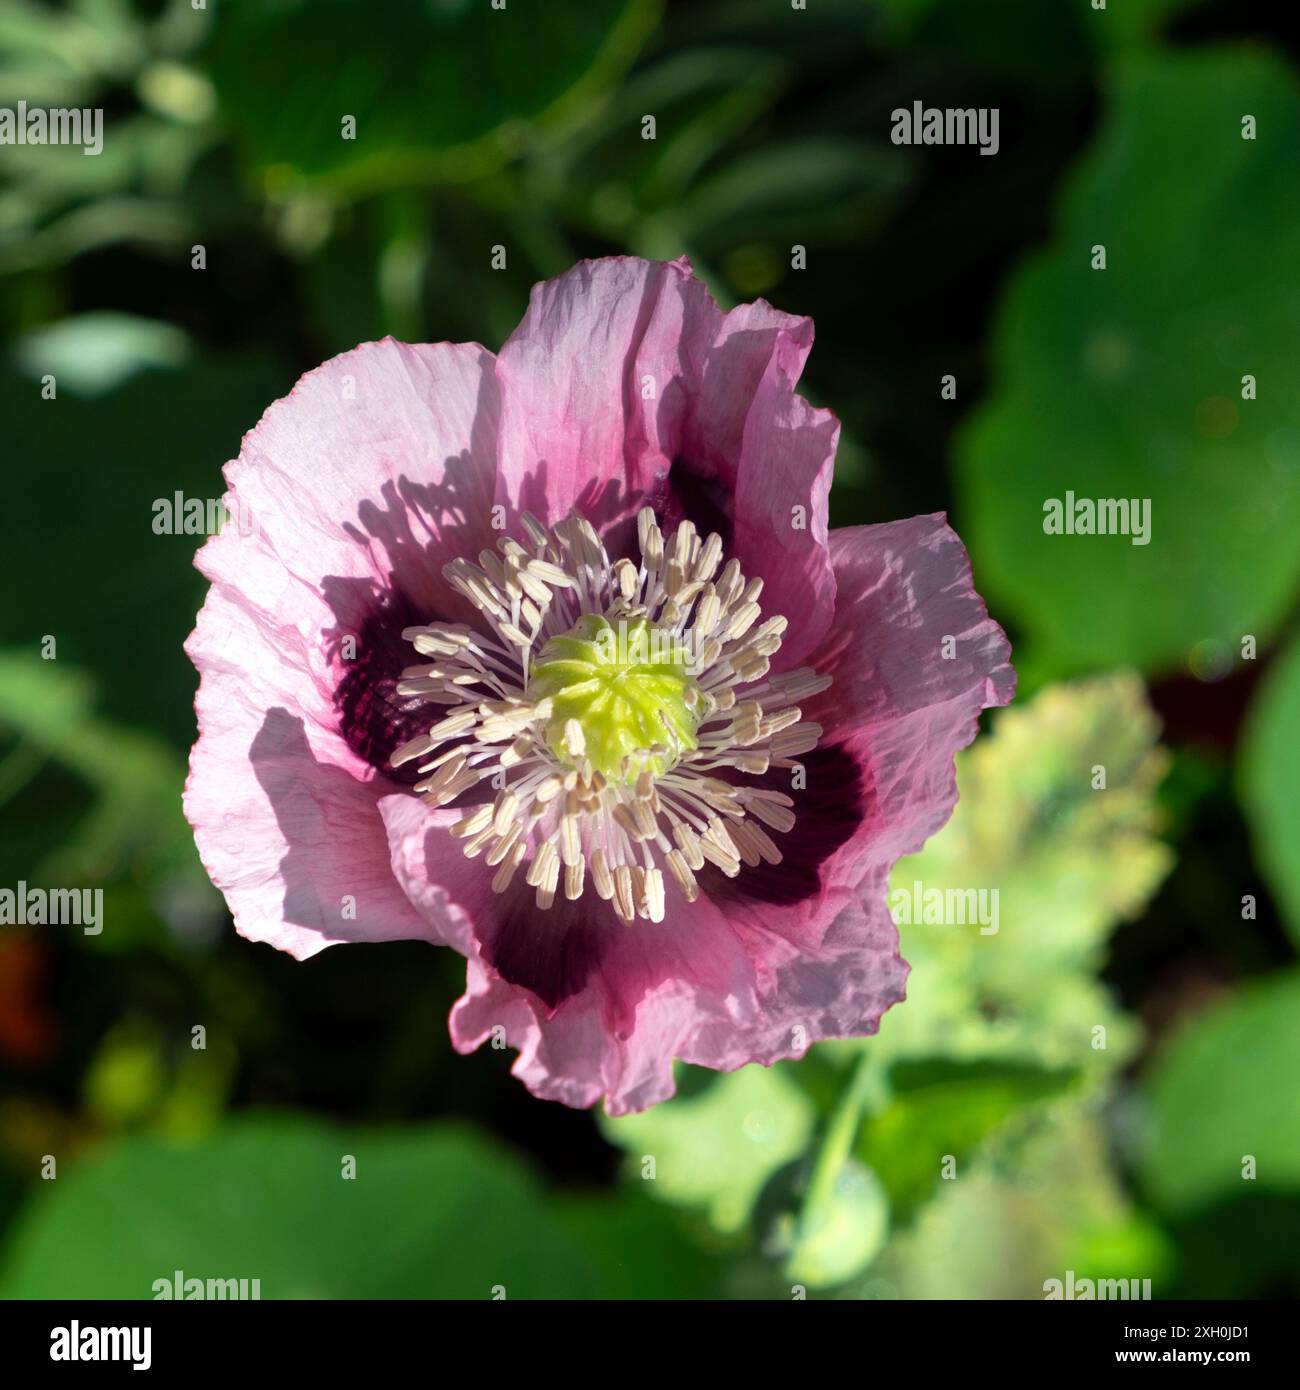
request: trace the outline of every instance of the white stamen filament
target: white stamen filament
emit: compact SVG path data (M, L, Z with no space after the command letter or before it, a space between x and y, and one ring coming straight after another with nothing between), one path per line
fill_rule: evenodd
M402 634L426 660L403 671L398 694L452 709L393 752L391 766L416 763L421 777L413 789L433 806L447 805L487 778L499 788L492 803L472 805L452 828L468 858L482 855L496 892L504 892L522 864L540 909L550 908L559 893L576 902L589 887L624 919L664 920L667 880L688 903L700 894L696 876L708 863L734 878L746 867L781 863L781 852L763 826L782 834L794 826L793 799L777 791L723 781L711 774L723 768L754 776L787 767L816 746L822 727L803 719L799 703L828 688L832 679L809 668L768 676L788 621L780 616L761 621L761 579L746 580L716 534L703 540L687 520L666 540L649 508L637 515L640 563L610 559L591 523L576 514L548 530L527 513L521 520L532 549L511 538L480 554L478 566L461 557L444 567L445 578L481 613L484 631L446 623L409 627ZM697 724L695 748L683 748L665 722L664 740L623 760L621 780L592 766L587 733L578 719L565 719L558 753L545 735L553 700L528 698L532 668L549 639L566 635L589 613L616 625L640 619L681 642L696 658L685 702Z

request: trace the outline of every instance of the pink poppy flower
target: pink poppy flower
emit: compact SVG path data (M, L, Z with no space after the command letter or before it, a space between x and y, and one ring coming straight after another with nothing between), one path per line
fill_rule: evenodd
M793 390L814 336L811 322L756 303L723 314L686 264L619 258L584 263L535 289L523 321L496 357L478 345L367 343L311 372L265 414L225 473L239 521L205 544L196 562L212 584L187 649L202 676L185 806L204 863L243 935L305 958L333 943L413 938L450 946L467 958L467 987L449 1019L454 1046L468 1052L495 1034L519 1051L513 1069L535 1095L623 1114L670 1097L674 1057L721 1070L801 1055L814 1040L870 1034L903 993L907 970L885 902L890 866L945 823L956 800L953 753L974 738L980 711L1013 695L1008 643L974 590L966 551L940 515L828 532L826 509L839 423Z

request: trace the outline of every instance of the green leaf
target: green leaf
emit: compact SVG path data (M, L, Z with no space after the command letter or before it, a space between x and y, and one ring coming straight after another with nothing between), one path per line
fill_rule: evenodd
M35 886L105 886L102 934L87 938L97 946L113 949L132 945L158 930L160 916L182 926L214 913L221 904L200 866L190 832L180 809L184 767L172 749L151 735L106 721L94 714L95 686L86 673L30 654L0 651L0 737L9 748L0 770L0 823L3 827L5 882L24 876ZM51 835L52 820L67 802L72 810L66 824ZM6 779L4 769L22 766L25 776ZM24 832L30 826L38 830L38 850ZM70 777L50 779L49 769L63 769Z
M13 353L22 372L38 381L45 372L53 374L60 385L81 396L99 396L114 389L145 369L180 366L189 355L189 335L174 325L116 312L95 312L67 318L23 336L14 344Z
M1285 1193L1300 1190L1300 971L1293 970L1248 988L1227 1002L1189 1019L1158 1057L1145 1086L1151 1113L1150 1141L1141 1167L1150 1192L1168 1209L1183 1212L1217 1199L1259 1192ZM1246 1160L1253 1159L1255 1176L1247 1178Z
M685 1228L686 1218L634 1189L615 1194L556 1196L553 1210L566 1229L589 1255L597 1268L601 1299L665 1298L670 1299L700 1299L720 1297L727 1266L720 1255L703 1250Z
M890 1077L895 1093L892 1103L866 1121L857 1148L858 1156L877 1173L885 1187L898 1220L923 1204L942 1183L945 1160L954 1160L960 1173L985 1139L999 1131L1007 1121L1033 1103L1062 1094L1074 1079L1069 1071L1051 1072L1029 1065L1001 1064L900 1064Z
M1049 687L1030 702L998 713L991 733L958 756L959 803L951 820L919 853L898 863L891 879L890 907L899 923L903 954L912 964L906 1004L887 1013L874 1046L897 1058L993 1058L1101 1073L1126 1059L1134 1031L1093 978L1104 959L1105 941L1118 920L1137 915L1172 864L1171 851L1153 835L1157 824L1155 792L1168 760L1155 745L1158 726L1135 676L1120 675ZM915 921L917 904L942 904L944 921ZM982 889L985 922L977 921L979 898ZM1105 790L1093 787L1104 768Z
M530 172L534 196L592 224L605 235L621 239L645 237L647 224L665 224L656 235L677 235L675 220L679 204L703 168L718 159L732 140L774 104L781 90L783 63L768 53L750 48L717 45L706 50L689 49L669 56L628 77L595 117L578 125L563 139L538 151ZM651 113L656 121L655 139L643 139L643 118Z
M1290 155L1300 141L1300 91L1288 65L1265 50L1208 48L1130 58L1118 65L1102 130L1068 184L1051 245L1018 273L1003 303L994 343L994 392L959 440L957 479L968 536L985 593L1021 624L1045 669L1058 673L1121 663L1156 671L1178 667L1206 639L1234 647L1246 632L1264 641L1285 614L1300 581L1300 450L1291 385L1296 335L1294 304L1278 287L1290 283L1300 252L1300 219ZM1148 544L1130 535L1046 534L1046 504L1084 498L1150 502ZM1259 399L1242 399L1244 376L1255 377ZM1257 139L1242 139L1245 114L1257 120ZM1097 245L1106 247L1106 269L1091 269Z
M1160 1230L1132 1206L1113 1170L1109 1156L1109 1138L1093 1103L1059 1102L1022 1131L1005 1136L970 1163L958 1165L956 1179L940 1183L937 1196L920 1211L917 1221L899 1232L870 1271L864 1294L884 1299L1043 1299L1047 1279L1064 1279L1071 1269L1077 1278L1151 1279L1158 1298L1171 1254Z
M1300 640L1295 640L1277 659L1251 709L1241 760L1242 802L1250 822L1260 862L1296 942L1300 944L1300 796Z
M0 652L0 731L14 733L44 757L57 762L88 782L96 794L79 829L51 856L50 865L74 874L111 867L111 861L140 853L155 861L166 861L188 836L178 810L183 771L179 760L167 746L148 735L100 720L93 715L94 685L85 673L24 653Z
M809 1188L816 1182L814 1165L808 1160L793 1163L776 1174L763 1190L754 1216L761 1250L767 1258L780 1261L789 1282L821 1290L843 1284L863 1271L884 1247L889 1232L890 1212L886 1193L875 1173L850 1157L840 1165L826 1189L815 1201L808 1201Z
M8 0L0 10L0 104L11 105L23 98L31 108L61 105L89 105L85 98L106 80L121 80L143 59L146 41L140 21L125 3L52 7L29 0Z
M739 245L766 244L785 251L792 241L823 243L860 236L889 212L908 183L911 165L903 152L890 145L832 137L769 143L750 154L737 156L687 194L674 216L685 237L711 254Z
M249 0L223 15L208 55L223 111L259 171L273 170L272 191L306 180L349 196L397 184L477 177L498 167L531 137L525 123L552 124L597 95L630 62L659 16L658 0L515 0L502 10L469 0L419 4L390 0L359 7L348 0ZM344 138L344 118L355 119L355 138Z
M154 533L158 502L172 503L177 490L187 499L221 499L225 489L220 466L238 452L241 436L292 382L265 358L197 354L186 366L172 370L145 369L112 393L88 399L60 390L54 400L44 400L37 385L9 374L0 383L0 408L13 484L7 504L6 561L18 590L17 602L0 605L0 645L36 652L47 634L57 638L57 661L89 670L101 693L104 717L168 735L178 748L192 742L194 671L182 649L206 587L191 561L204 536Z
M266 1117L238 1121L206 1144L176 1148L148 1138L127 1140L42 1184L17 1223L0 1289L5 1298L153 1298L155 1280L171 1280L174 1270L201 1279L259 1278L262 1298L492 1298L496 1286L509 1298L598 1296L602 1292L594 1263L551 1211L540 1183L515 1157L466 1127L447 1124L416 1130L342 1133L302 1118ZM346 1155L355 1157L355 1179L342 1177Z
M700 1095L676 1098L639 1115L600 1119L605 1136L627 1152L628 1177L637 1182L650 1170L646 1160L653 1159L653 1180L646 1180L652 1195L679 1205L704 1209L715 1228L726 1233L741 1229L764 1182L779 1168L802 1153L811 1135L814 1121L813 1106L783 1068L769 1069L753 1064L715 1078Z

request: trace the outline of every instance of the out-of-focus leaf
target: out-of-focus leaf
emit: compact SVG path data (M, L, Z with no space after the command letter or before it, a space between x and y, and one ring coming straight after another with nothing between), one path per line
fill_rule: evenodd
M776 242L788 256L788 246L812 236L820 242L859 235L890 210L907 183L910 165L903 152L888 144L832 138L772 144L731 161L687 194L676 216L686 238L710 251L745 242Z
M90 249L119 242L133 242L174 252L193 244L186 238L193 224L195 208L183 198L191 168L212 141L211 129L183 125L136 113L105 125L101 153L90 156L82 146L0 146L0 172L6 180L0 199L0 274L56 264Z
M597 1268L598 1296L603 1299L663 1298L670 1299L699 1299L720 1297L726 1266L721 1256L706 1251L684 1230L685 1217L636 1190L623 1190L617 1194L557 1195L552 1203L555 1214L570 1235L583 1246Z
M183 766L169 747L149 735L104 721L94 714L93 684L85 673L28 653L0 652L0 735L17 740L9 757L28 750L36 760L32 776L42 764L58 765L73 776L74 820L61 834L40 844L39 858L12 862L22 839L6 835L5 870L37 887L104 887L104 913L93 943L110 949L135 943L140 925L164 918L182 930L211 914L219 902L200 867L180 806ZM44 809L27 780L20 787L7 789L0 810L7 827Z
M1270 671L1252 709L1241 762L1242 800L1253 830L1259 857L1295 939L1300 944L1300 640L1292 642Z
M1300 1190L1300 972L1294 970L1250 987L1232 999L1188 1020L1157 1058L1146 1084L1151 1114L1150 1142L1141 1167L1148 1187L1162 1205L1183 1212L1216 1199L1257 1192L1285 1193Z
M127 856L139 849L158 855L160 822L171 817L182 779L180 763L166 746L143 734L99 720L93 713L93 685L84 672L25 653L0 652L0 729L16 735L90 784L97 798L87 803L88 818L71 841L57 852L64 867L87 870L110 849Z
M907 1002L885 1015L878 1039L869 1044L895 1058L997 1058L1089 1072L1110 1069L1127 1058L1134 1030L1093 978L1116 921L1137 914L1173 863L1170 849L1154 837L1157 821L1154 795L1168 759L1156 745L1158 727L1136 676L1115 676L1047 688L1031 702L998 713L991 734L958 756L959 803L950 822L921 852L898 863L890 882L894 917L914 918L913 904L930 893L985 893L986 924L899 923L903 954L912 964ZM968 914L979 898L965 895L959 905ZM1106 789L1093 789L1103 768Z
M597 1267L549 1208L541 1185L517 1158L471 1130L457 1125L345 1134L300 1118L267 1117L239 1121L203 1145L176 1148L151 1139L128 1139L39 1186L13 1232L0 1287L5 1298L153 1298L155 1280L172 1280L174 1270L194 1279L260 1279L262 1298L490 1298L501 1288L505 1297L598 1297L602 1291ZM355 1159L355 1178L343 1177L347 1156Z
M128 314L101 311L64 319L24 336L15 343L13 350L18 366L28 376L39 380L45 373L52 373L60 383L81 396L101 396L149 367L171 367L181 365L189 355L189 340L184 331L173 325Z
M1153 1296L1160 1297L1171 1254L1160 1230L1133 1208L1115 1178L1107 1153L1107 1137L1094 1107L1061 1101L1028 1131L1002 1143L972 1166L959 1165L955 1178L941 1183L936 1198L921 1209L916 1223L899 1232L869 1273L862 1291L868 1297L891 1299L1043 1299L1047 1279L1065 1280L1071 1270L1077 1279L1151 1279Z
M1293 599L1300 576L1300 447L1291 379L1300 303L1290 286L1300 250L1300 215L1288 153L1300 143L1300 98L1293 72L1267 51L1209 49L1128 58L1118 66L1102 131L1069 183L1052 244L1017 276L1003 304L994 344L994 391L960 440L958 484L980 583L1022 626L1046 667L1059 673L1120 662L1158 671L1176 667L1207 637L1235 647L1243 633L1266 639ZM1077 499L1131 499L1150 504L1148 544L1133 544L1134 536L1045 534L1046 504ZM1106 247L1106 269L1092 269L1093 247ZM1245 376L1257 382L1258 400L1242 399ZM1256 139L1242 139L1246 115L1257 121Z
M229 1097L230 1086L237 1059L233 1043L222 1031L205 1038L202 1048L193 1048L189 1032L174 1036L148 1017L132 1015L119 1020L102 1038L82 1081L85 1109L101 1133L144 1127L165 1138L188 1142L208 1136L218 1127Z
M811 1160L797 1161L775 1174L762 1191L755 1213L760 1249L767 1258L780 1262L786 1278L793 1284L822 1290L844 1284L865 1269L885 1245L889 1229L890 1213L888 1198L876 1174L851 1157L841 1164L823 1196L811 1204L807 1200L808 1186L814 1180Z
M207 78L195 69L169 60L159 60L144 68L137 81L137 90L142 101L157 114L185 124L203 124L215 114L216 94Z
M1300 1271L1300 1253L1294 1233L1300 1229L1300 1189L1285 1195L1246 1192L1254 1184L1242 1183L1240 1194L1177 1218L1175 1226L1179 1257L1176 1283L1169 1288L1170 1297L1208 1299L1277 1298L1279 1291L1295 1287Z
M87 1070L83 1083L87 1109L98 1122L109 1126L130 1125L140 1120L158 1104L165 1082L162 1040L157 1029L140 1020L133 1019L121 1022L105 1036Z
M28 108L67 107L95 112L103 124L84 129L82 144L6 144L0 147L0 274L58 265L87 250L123 241L174 251L183 245L192 214L207 211L181 196L191 168L215 137L209 120L216 102L211 86L200 72L179 62L207 28L211 12L177 0L152 24L141 17L129 0L78 0L61 7L12 0L0 10L0 106L26 101ZM121 112L121 89L134 84L147 109ZM213 218L202 217L206 233L213 231Z
M630 62L659 16L660 0L516 0L501 10L466 0L446 0L420 5L391 0L360 7L347 0L251 0L224 13L207 54L224 116L234 127L257 169L276 171L272 185L306 179L350 195L397 184L475 177L500 165L529 137L525 123L562 120L571 106L591 100ZM345 138L343 121L355 120L355 138Z
M37 652L46 636L57 638L57 662L91 671L100 690L104 718L157 732L182 748L192 740L194 672L182 649L205 590L191 559L205 536L154 530L159 518L174 520L174 499L220 499L226 490L220 466L238 451L240 438L292 381L265 359L199 354L181 369L144 371L110 394L90 400L60 390L55 399L43 399L39 385L10 374L0 382L0 403L10 487L7 499L6 564L10 600L0 606L0 645ZM75 536L75 547L58 550L54 542Z
M773 1172L802 1153L814 1127L813 1105L783 1070L752 1065L718 1077L698 1096L676 1098L641 1114L600 1121L606 1137L626 1151L629 1177L636 1182L648 1171L647 1160L653 1160L653 1180L647 1179L651 1194L679 1205L704 1209L715 1228L728 1233L742 1227L763 1184Z
M818 133L742 144L775 104L789 78L791 64L779 50L737 45L734 40L676 51L634 75L614 94L601 115L540 152L528 172L533 199L563 208L569 217L647 257L675 257L687 249L698 259L727 258L727 277L736 290L750 296L770 290L788 270L791 244L818 246L850 239L884 220L908 182L910 155L886 142ZM816 25L798 15L791 27L790 39ZM655 117L654 139L642 138L645 116ZM754 26L737 24L746 37Z
M530 174L535 195L559 204L606 235L620 237L677 236L676 207L702 169L778 98L784 74L780 60L761 50L729 46L676 53L633 75L611 98L598 117L576 128L566 139L539 152ZM643 137L644 117L655 117L654 139Z
M904 1064L895 1067L890 1078L895 1098L864 1124L857 1148L858 1155L878 1174L888 1192L897 1221L912 1212L933 1194L943 1180L945 1164L952 1160L959 1172L988 1136L997 1132L1011 1117L1033 1103L1058 1095L1073 1083L1072 1071L1049 1072L1034 1066L1006 1064Z
M122 79L142 60L146 45L144 29L127 4L116 0L93 0L58 8L28 0L8 0L0 10L0 104L10 105L25 99L31 109L49 105L83 105L89 92L106 80Z

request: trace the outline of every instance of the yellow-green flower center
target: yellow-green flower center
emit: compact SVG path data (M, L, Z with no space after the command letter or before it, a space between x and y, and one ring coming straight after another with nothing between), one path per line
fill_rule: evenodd
M551 700L551 715L544 732L549 748L564 764L578 765L567 726L574 720L581 731L582 756L610 782L634 782L644 770L659 777L697 747L699 691L691 671L690 648L675 634L639 618L611 622L603 616L587 613L568 634L548 639L533 667L527 693L530 701Z
M795 824L792 798L780 790L746 780L801 768L798 757L816 747L822 726L802 717L801 702L826 690L832 679L809 668L771 672L788 620L777 614L761 622L762 580L746 579L715 533L703 539L686 520L666 539L649 506L637 513L638 556L612 560L590 521L575 513L547 528L525 512L519 524L527 542L504 536L474 563L459 556L443 569L448 582L481 615L479 624L430 623L403 630L423 661L404 669L396 695L443 707L426 730L393 751L392 768L415 762L421 775L411 789L431 806L446 807L491 778L495 799L472 799L450 831L469 860L481 856L495 893L506 893L520 868L541 912L557 901L580 902L589 886L622 922L665 922L667 879L687 904L698 900L705 865L727 877L783 859L767 828L786 834Z

